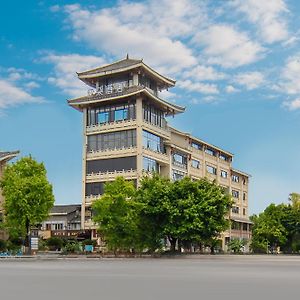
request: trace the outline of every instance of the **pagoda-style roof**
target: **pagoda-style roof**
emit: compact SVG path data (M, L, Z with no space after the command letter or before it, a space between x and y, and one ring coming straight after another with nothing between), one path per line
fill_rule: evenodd
M120 73L126 72L134 69L141 68L152 77L161 82L164 86L168 87L172 87L175 85L176 81L164 76L160 74L150 67L144 63L142 59L132 59L127 56L126 58L113 63L102 66L94 69L81 72L77 73L79 79L87 84L91 85L91 80L95 78L101 77L105 77Z
M0 162L6 162L12 159L18 155L19 153L19 151L4 152L0 151Z
M185 108L166 101L160 98L153 93L149 88L142 86L134 86L127 88L122 92L117 92L110 94L103 94L101 95L97 94L85 96L68 100L69 105L78 110L82 111L84 107L91 105L91 104L105 102L113 100L118 100L133 96L141 93L145 95L156 102L157 105L161 107L169 114L175 114L184 112Z

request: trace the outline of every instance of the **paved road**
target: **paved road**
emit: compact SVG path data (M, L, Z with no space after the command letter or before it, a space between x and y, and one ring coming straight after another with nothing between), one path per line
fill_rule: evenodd
M300 299L300 257L262 256L201 256L192 258L160 259L110 259L60 260L27 260L15 261L0 260L0 299L15 300L26 299L36 299L51 300L58 299L87 300L92 299L115 300L119 299L126 300L152 300L215 299L269 300L282 299Z

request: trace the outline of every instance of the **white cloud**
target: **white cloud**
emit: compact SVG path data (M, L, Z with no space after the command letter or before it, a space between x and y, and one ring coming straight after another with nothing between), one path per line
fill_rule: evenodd
M40 103L44 101L45 100L41 97L37 97L33 96L27 92L21 87L17 86L13 83L6 80L0 79L0 109L4 109L15 106L28 103Z
M257 0L234 0L232 3L238 10L246 14L250 22L251 22L257 25L259 33L264 41L268 43L272 43L285 40L289 38L287 22L285 15L288 11L286 4L284 0L269 0L265 1Z
M287 101L283 102L283 107L284 107L291 111L297 110L299 109L300 111L300 98L296 99L292 101Z
M84 9L79 5L71 5L65 6L65 10L68 15L68 20L72 27L74 39L88 43L97 50L104 51L119 57L124 57L127 52L132 57L143 58L150 64L169 75L197 63L192 50L177 37L188 37L193 34L196 27L204 17L197 2L188 0L179 1L163 0L155 0L144 3L138 3L120 2L120 4L112 8L107 8L100 10L92 10Z
M262 73L258 72L249 72L247 73L242 73L235 76L233 80L234 80L234 82L247 88L247 90L252 90L261 87L261 86L265 81L264 75Z
M207 58L208 63L217 64L227 68L232 68L241 66L256 62L257 61L262 58L265 49L259 44L251 40L246 33L237 31L236 29L229 25L213 25L206 29L196 34L194 41L199 44L205 46L203 51Z
M215 81L216 80L221 80L226 78L226 74L219 72L217 72L214 68L210 66L199 65L189 70L184 72L183 75L184 78L188 78L199 81L211 80Z
M190 80L185 80L181 81L182 80L178 81L178 85L181 89L185 89L192 92L197 92L205 94L218 94L219 92L217 85L213 84L206 84L199 82L193 82Z
M225 87L225 91L228 93L234 93L240 91L238 89L231 85L229 85Z
M48 82L58 87L65 93L70 96L75 97L81 96L86 94L88 87L77 78L76 72L84 71L93 68L97 67L106 63L102 57L92 56L91 55L87 56L76 54L61 55L57 55L52 53L47 53L41 60L48 63L54 64L54 75L48 78Z
M24 84L24 88L25 87L30 90L32 89L39 88L40 86L37 82L33 81L31 81L29 82Z
M289 94L295 94L300 93L300 54L293 56L289 57L286 61L285 67L283 69L281 73L281 79L282 79L280 83L276 85L277 89L285 92Z

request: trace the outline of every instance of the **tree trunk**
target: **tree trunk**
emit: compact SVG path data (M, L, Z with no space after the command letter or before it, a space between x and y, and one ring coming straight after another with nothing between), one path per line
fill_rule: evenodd
M27 254L30 255L31 255L30 242L31 242L30 239L30 223L29 219L26 219L26 225L25 223L26 228L26 232L25 247L27 247L28 251L27 249Z
M176 245L177 239L175 238L171 238L170 236L169 240L171 244L170 252L171 250L171 252L175 252L176 250Z

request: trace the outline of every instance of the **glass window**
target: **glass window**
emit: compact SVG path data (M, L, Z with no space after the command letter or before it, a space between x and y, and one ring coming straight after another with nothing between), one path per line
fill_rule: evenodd
M99 124L103 124L116 121L119 121L131 119L135 119L136 115L135 102L131 103L117 104L111 105L103 106L95 108L88 108L87 115L87 125L90 126Z
M98 122L101 124L110 122L109 121L109 113L107 112L100 112L98 115Z
M198 144L200 143L192 142L191 145L193 148L200 150L202 150L202 145Z
M187 155L182 153L176 152L174 152L172 157L173 159L173 164L184 168L187 168Z
M185 175L186 177L186 173L176 170L173 169L172 172L172 179L175 181L180 180L184 178Z
M232 196L235 198L239 198L239 191L233 190L232 191Z
M246 201L246 193L243 193L243 201Z
M93 135L89 135L87 139L88 139L88 151L101 151L127 148L136 146L136 130L126 130L122 131L114 132L109 133Z
M208 173L215 175L217 175L217 169L215 167L208 165L206 167Z
M229 159L229 157L222 153L220 153L219 157L221 160L228 161Z
M210 154L208 155L216 156L216 152L212 149L210 148L206 148L205 151L205 153Z
M200 161L193 159L192 160L191 165L194 169L195 168L199 169L200 167Z
M221 170L221 174L220 172L221 177L226 178L228 177L228 172L224 171L225 170Z
M235 206L233 206L232 209L232 213L239 214L239 207Z
M143 170L144 170L148 172L157 172L158 174L159 170L159 165L155 160L148 157L143 157Z
M144 121L151 123L153 125L155 125L161 127L165 127L166 123L164 116L164 112L150 104L146 102L143 102L143 117Z
M145 130L143 130L143 147L150 150L158 152L163 153L163 142L162 138Z
M233 182L237 182L238 184L239 180L239 176L235 175L232 175L232 180Z

